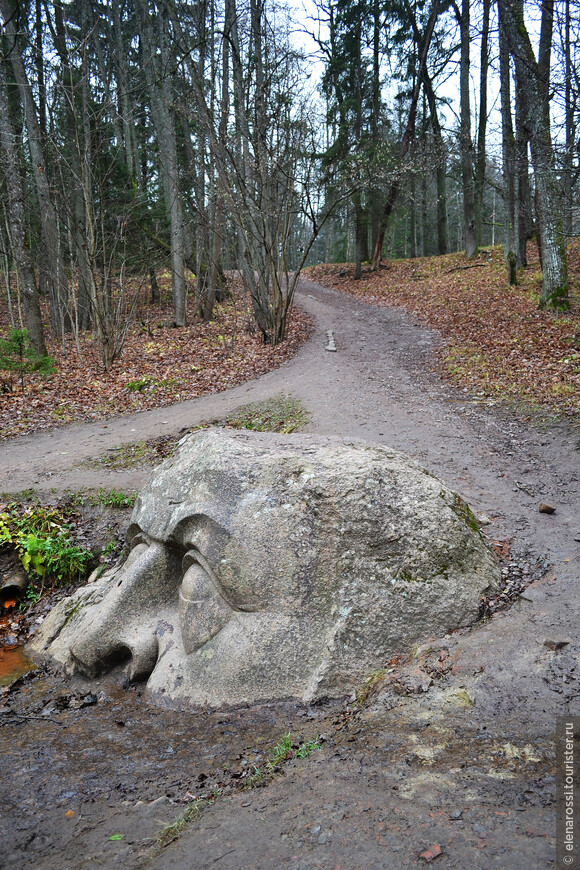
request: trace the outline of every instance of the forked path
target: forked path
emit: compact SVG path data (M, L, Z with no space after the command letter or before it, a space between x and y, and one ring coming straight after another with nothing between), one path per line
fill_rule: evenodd
M296 711L287 719L287 730L320 728L329 744L306 760L293 761L267 788L221 798L148 865L158 868L277 868L342 868L346 870L414 867L437 855L437 867L542 869L555 860L553 736L557 715L580 711L579 613L580 543L580 432L567 426L533 427L440 381L434 356L440 339L404 311L373 307L303 280L298 301L315 317L316 332L293 360L257 380L221 394L102 423L73 426L34 437L20 438L0 446L0 491L77 489L88 486L140 487L150 471L103 472L84 469L81 463L119 445L171 433L224 415L239 405L287 392L301 399L311 417L306 431L385 444L410 454L468 501L491 540L510 543L515 572L539 578L512 607L471 631L432 641L433 650L391 674L374 700L341 732L323 710ZM155 816L141 816L132 836L110 845L107 834L123 827L123 814L107 796L93 822L78 823L74 837L29 851L38 867L139 867L140 840L154 832ZM28 866L22 844L6 866ZM202 782L211 755L206 746L198 762ZM172 754L188 736L183 730L170 741ZM54 831L58 811L37 823ZM328 330L334 333L336 352L326 350ZM96 707L92 727L107 729ZM221 735L231 734L232 722L225 715ZM552 515L539 512L541 502L557 508ZM142 758L154 752L143 735ZM76 755L68 744L68 763L74 768ZM159 764L160 789L164 787L163 764ZM199 751L191 739L191 759ZM139 764L132 770L139 782ZM169 742L165 732L158 745Z
M140 487L151 473L149 468L124 471L92 470L82 464L122 445L177 432L207 420L220 418L239 405L263 399L279 393L289 393L301 399L312 419L305 431L387 444L412 456L466 498L474 509L493 517L495 537L518 536L519 548L543 553L566 574L580 548L574 539L580 535L578 503L580 464L580 432L560 427L531 428L440 381L434 354L440 340L436 333L421 326L414 317L400 310L373 307L318 285L302 281L298 302L315 317L316 333L292 360L260 378L227 391L167 407L95 423L73 425L0 443L0 492L16 492L30 488L57 492L91 486ZM538 514L539 503L550 502L557 508L555 515ZM337 352L326 351L328 330L334 333Z

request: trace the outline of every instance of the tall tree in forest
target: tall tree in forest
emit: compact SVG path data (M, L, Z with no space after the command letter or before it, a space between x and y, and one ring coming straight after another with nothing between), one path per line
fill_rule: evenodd
M53 329L57 334L70 330L70 319L68 313L68 294L66 277L58 231L57 215L49 183L49 166L45 154L41 123L26 70L23 56L22 23L19 18L21 10L18 4L13 5L11 0L0 0L0 9L2 14L6 51L19 92L27 131L27 143L30 151L31 167L38 199L43 242L45 247L45 262L48 274L51 309L51 318Z
M148 0L137 0L136 5L140 27L139 32L143 55L142 59L150 100L152 118L158 146L165 201L170 223L171 266L174 321L177 326L184 326L187 322L187 285L185 275L185 267L190 248L183 207L179 172L174 104L173 83L170 71L174 65L171 56L169 27L170 17L167 7L162 6L151 13Z
M532 210L532 199L530 183L529 150L529 134L527 122L527 95L519 80L515 80L515 157L516 213L515 217L517 225L517 267L521 268L527 266L527 240L532 237L534 224Z
M375 234L378 230L380 194L379 186L371 182L378 168L375 164L379 147L380 105L379 51L380 11L375 3L371 5L365 0L352 0L336 3L332 0L324 8L329 26L328 40L322 46L326 59L323 87L329 109L327 122L335 133L323 157L323 165L328 183L333 178L343 177L352 188L351 198L355 233L355 278L361 278L363 260L368 260L368 235L370 222ZM368 38L372 39L372 57L363 51Z
M474 210L476 243L479 247L482 243L483 219L483 207L486 172L486 148L487 108L487 96L489 57L489 39L491 0L483 0L480 61L479 114L476 157L474 197Z
M24 185L22 181L18 151L16 145L18 138L11 119L7 88L6 59L0 58L0 144L9 208L9 226L13 252L22 295L25 318L29 338L33 347L39 355L46 356L47 354L38 295L33 265L27 240Z
M516 77L527 96L527 110L525 122L529 138L536 189L536 207L541 240L543 284L540 303L542 307L566 308L569 304L568 295L569 288L565 239L561 209L558 192L550 125L549 109L546 97L547 87L545 63L536 60L524 19L523 4L507 0L498 0L501 22L514 61Z
M473 257L477 249L475 218L473 170L473 147L471 129L470 89L470 5L469 0L462 0L460 10L455 6L460 26L461 49L460 68L460 131L459 136L463 198L463 210L465 241L465 254L468 259Z
M439 0L433 0L427 21L419 43L419 61L417 69L415 85L411 97L408 111L406 127L400 143L398 156L401 163L407 155L414 136L418 102L424 75L427 65L427 59L435 27L440 11L440 5ZM375 272L380 264L385 235L389 220L400 192L402 181L402 172L398 172L394 177L389 187L382 213L372 258L372 267Z
M518 211L516 207L516 145L513 128L512 117L511 82L510 56L502 18L502 10L499 9L499 55L500 89L502 128L502 153L504 192L504 248L509 284L517 284L517 266L516 241L518 237Z
M446 148L438 113L437 99L429 70L426 62L423 74L423 91L428 104L430 116L429 120L433 136L436 183L437 199L437 248L438 254L446 254L448 250L447 190ZM407 20L410 21L417 45L421 44L422 39L414 8L413 10L407 2L406 7Z

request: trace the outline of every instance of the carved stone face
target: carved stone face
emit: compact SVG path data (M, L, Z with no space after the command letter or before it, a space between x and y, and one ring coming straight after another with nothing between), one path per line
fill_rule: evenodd
M125 661L130 679L145 680L153 696L178 705L216 706L287 697L311 698L344 693L387 659L427 636L442 632L475 616L480 597L497 579L496 565L457 497L404 456L379 448L306 438L271 436L211 430L187 437L178 454L160 468L137 500L127 540L128 555L123 565L78 593L47 621L34 647L93 677Z

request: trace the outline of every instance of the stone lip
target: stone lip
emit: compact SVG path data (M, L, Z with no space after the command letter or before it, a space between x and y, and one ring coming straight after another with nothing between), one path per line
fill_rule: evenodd
M162 702L180 706L215 707L292 697L306 701L343 695L360 685L368 673L383 666L393 655L405 653L427 636L436 636L476 620L480 599L499 585L499 570L468 506L440 481L404 454L380 446L305 435L284 436L209 428L185 437L174 455L158 468L137 499L127 540L128 556L125 564L58 604L30 646L36 655L50 655L68 670L95 676L125 661L129 678L146 680L149 693Z

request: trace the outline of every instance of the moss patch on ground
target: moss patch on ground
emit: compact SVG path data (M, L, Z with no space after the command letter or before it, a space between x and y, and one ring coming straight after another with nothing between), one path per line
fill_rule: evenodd
M308 413L298 398L289 395L278 395L268 399L241 406L223 418L211 421L189 429L187 433L182 432L178 435L165 435L154 439L132 443L109 449L106 453L96 459L85 463L86 467L106 468L121 470L144 465L155 465L172 454L178 441L186 434L193 431L211 426L233 429L245 429L257 431L289 434L300 429L309 422Z

